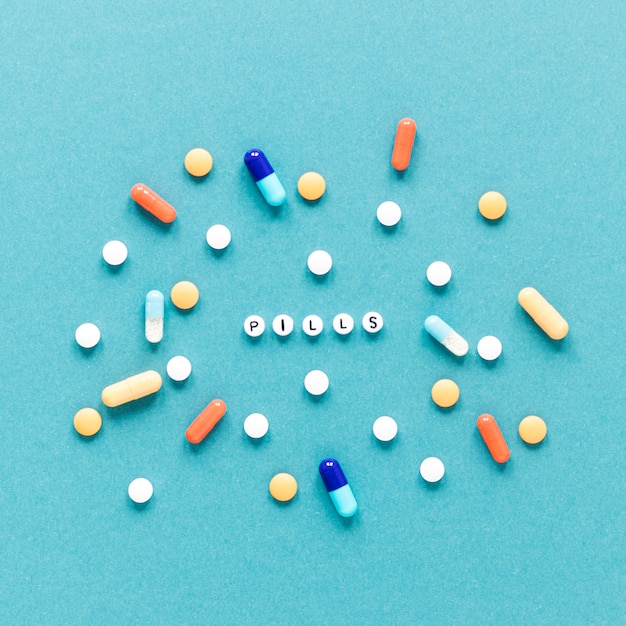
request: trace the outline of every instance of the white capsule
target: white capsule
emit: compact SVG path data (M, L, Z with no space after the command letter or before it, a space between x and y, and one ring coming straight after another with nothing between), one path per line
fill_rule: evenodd
M286 314L282 314L275 317L272 323L272 327L275 334L281 337L285 337L289 335L293 330L294 326L294 322L292 318Z
M265 330L265 322L263 318L257 315L251 315L245 319L244 324L244 330L248 336L255 338L261 336Z
M372 311L365 314L362 319L362 325L365 331L371 334L378 333L383 327L384 322L382 316L376 312Z
M315 315L309 315L303 319L302 326L303 332L307 335L313 337L318 336L323 330L323 320L319 316Z
M349 314L345 313L340 313L334 317L333 322L333 328L337 334L342 335L346 335L352 332L354 325L354 320Z

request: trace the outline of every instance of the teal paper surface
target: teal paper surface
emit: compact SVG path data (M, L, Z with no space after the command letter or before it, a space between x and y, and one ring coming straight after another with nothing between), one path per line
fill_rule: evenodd
M626 87L625 3L470 1L218 2L5 2L0 7L0 259L0 425L3 447L0 457L0 623L12 624L618 624L625 618L624 408ZM560 343L549 340L516 303L524 286L535 286L568 320L571 333ZM153 396L112 410L99 400L103 387L150 368L163 375L163 388ZM354 519L339 518L322 484L316 466L329 455L340 461L360 506ZM268 207L242 161L252 147L263 148L288 194L281 208ZM418 134L410 168L400 175L389 165L396 123L404 116L416 119ZM141 181L177 207L177 221L164 227L129 199L129 190ZM203 443L193 448L183 437L186 427L214 397L226 401L228 413ZM474 425L483 411L495 415L512 452L504 468L492 461ZM440 316L471 344L468 356L458 360L423 331L423 320L432 313ZM156 347L144 340L144 295L153 288L165 293L165 337ZM499 223L487 223L477 212L478 198L491 188L505 194L510 208ZM200 304L187 314L174 309L168 293L178 280L192 280L200 289ZM328 191L318 203L307 203L296 194L298 177L311 169L325 176ZM517 435L519 420L532 413L545 418L549 436L537 447L526 446ZM215 164L207 178L196 181L184 171L183 156L193 147L207 148ZM269 496L268 483L276 472L293 473L300 487L294 501L280 505ZM89 441L73 430L73 413L87 405L103 413L103 429ZM460 402L450 410L437 409L429 394L439 378L453 378L461 388ZM426 266L438 258L450 264L454 275L446 289L434 290L425 279ZM110 238L125 241L130 258L117 270L105 266L100 250ZM140 509L127 498L127 484L140 475L153 481L154 497ZM487 333L500 337L504 354L490 367L476 355L476 343ZM243 420L254 411L269 417L270 433L257 444L243 434ZM379 415L391 415L400 426L396 441L381 446L370 430ZM396 229L386 230L376 222L376 207L385 200L397 201L404 214ZM98 324L103 340L90 352L77 347L73 332L83 321ZM216 222L229 226L233 243L221 254L208 249L204 233ZM333 255L333 269L323 280L309 274L305 259L319 247ZM302 380L314 368L327 372L331 389L317 401L307 395ZM419 478L419 464L430 455L443 459L447 475L434 487ZM190 358L194 372L182 385L166 378L166 363L177 353ZM252 313L264 317L268 330L255 342L243 333L243 320ZM297 329L285 340L274 336L270 321L283 312L293 317ZM332 331L332 318L343 311L355 317L355 330L343 339ZM299 325L309 313L321 316L326 329L311 341ZM384 316L384 330L370 337L360 325L369 310Z

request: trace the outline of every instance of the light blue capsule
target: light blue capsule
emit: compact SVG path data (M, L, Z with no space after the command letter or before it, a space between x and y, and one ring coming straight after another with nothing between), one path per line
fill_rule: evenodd
M157 290L152 290L147 293L145 303L145 337L151 343L159 343L163 337L164 300L163 294Z
M343 517L351 517L356 513L358 506L356 500L349 484L347 484L342 487L330 492L329 495L338 514Z
M286 193L275 172L271 174L256 182L257 186L260 190L267 203L273 206L280 206L286 201Z
M424 323L424 327L427 332L453 354L457 356L463 356L468 353L469 347L468 342L455 331L444 321L439 317L435 315L428 316Z

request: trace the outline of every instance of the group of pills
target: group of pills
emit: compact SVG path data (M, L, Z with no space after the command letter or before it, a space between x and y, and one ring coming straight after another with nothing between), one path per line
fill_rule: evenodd
M157 392L162 386L161 376L155 370L148 370L108 386L102 391L102 402L109 407L116 407ZM278 207L286 201L286 192L264 153L257 148L245 153L244 163L268 205ZM320 476L339 515L350 518L358 510L356 500L339 462L329 457L319 464ZM524 288L519 295L518 302L551 339L562 339L567 333L567 324L556 310L533 288ZM199 445L226 414L226 403L220 399L213 399L188 427L184 435L191 445ZM163 223L172 223L178 214L173 206L144 184L138 183L132 187L130 195L137 204ZM469 350L469 343L437 315L431 315L424 322L424 329L454 356L463 357ZM415 121L404 117L397 126L391 162L394 169L402 171L409 167L416 134ZM145 295L145 338L151 343L158 343L163 339L164 294L152 289ZM492 457L499 463L506 462L511 454L493 415L483 414L478 418L477 427ZM302 198L309 202L317 202L326 191L325 179L317 172L307 172L298 179L297 189ZM432 386L431 397L436 406L448 409L455 405L461 395L458 385L450 379L441 379ZM292 475L282 472L273 477L269 484L269 492L277 501L288 502L294 498L298 490L297 481ZM182 280L171 289L170 298L175 307L182 310L192 309L199 301L199 291L193 283ZM85 407L75 414L74 425L77 432L86 438L95 435L102 427L102 418L96 409ZM190 175L197 178L206 176L212 169L213 159L208 151L198 147L186 155L184 165ZM500 220L506 211L506 199L498 192L492 191L483 195L478 202L479 211L486 220ZM519 424L519 434L526 443L537 444L545 437L548 428L539 416L528 416ZM426 270L426 279L436 289L444 288L451 279L452 271L448 264L441 260L432 262ZM332 269L333 259L326 250L315 250L307 258L307 267L314 276L323 277ZM243 422L244 431L252 440L264 437L269 429L269 420L262 413L250 413ZM398 425L391 416L380 416L373 422L372 433L381 442L391 442L398 434ZM304 387L311 396L321 396L329 389L329 379L325 372L319 369L308 372L304 379ZM394 201L386 201L377 206L376 217L384 228L393 228L401 219L402 211ZM419 473L426 482L435 483L444 477L445 467L441 459L431 456L421 461ZM100 342L100 330L93 323L85 323L76 328L75 339L82 348L91 349ZM111 266L121 266L129 253L123 242L116 240L107 242L102 251L105 262ZM213 250L222 250L230 244L231 232L225 225L215 224L206 232L206 241ZM147 478L133 479L127 493L134 503L143 504L153 496L153 486ZM482 337L477 346L478 356L491 362L500 356L503 347L497 336ZM179 383L191 375L191 364L185 356L172 357L167 365L168 376ZM272 329L277 336L286 337L294 331L294 319L281 313L272 320ZM243 328L248 337L257 338L265 332L265 320L257 314L245 318ZM338 335L346 335L352 332L356 323L349 313L338 313L331 324ZM377 312L371 311L362 316L361 325L368 334L378 333L383 327L383 317ZM302 330L308 337L316 337L323 331L324 323L318 315L307 315L302 322Z

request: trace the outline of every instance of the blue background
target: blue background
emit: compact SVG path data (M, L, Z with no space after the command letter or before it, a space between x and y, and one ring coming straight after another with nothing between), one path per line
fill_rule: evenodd
M614 624L624 618L624 298L626 44L624 3L475 1L210 2L8 2L0 10L1 149L0 420L3 450L0 456L0 618L3 623L324 624ZM155 348L143 339L143 299L150 288L165 292L181 279L193 280L202 292L199 307L183 315L166 302L166 338ZM298 331L282 342L269 331L255 344L242 333L242 320L254 312L267 320L286 312L297 322L316 312L328 327L316 342ZM517 292L529 284L545 294L570 322L570 334L561 344L550 341L517 305ZM340 458L360 505L357 517L347 522L336 516L316 470L324 456ZM288 203L277 212L266 206L243 165L243 153L254 146L265 150L288 192ZM157 395L117 409L106 409L99 400L103 386L152 367L165 377ZM138 181L151 186L176 207L180 216L169 228L157 223L129 200L129 189ZM183 438L187 424L215 396L228 402L228 415L203 444L194 450ZM419 136L410 170L399 176L389 165L395 125L404 115L416 119ZM438 313L471 342L468 356L458 361L422 331L422 321ZM513 454L503 469L492 462L474 426L478 413L495 414ZM343 341L329 329L334 314L349 311L357 322L370 309L384 315L385 330L371 338L359 327ZM475 209L479 196L491 188L506 195L510 209L497 225L485 222ZM531 412L545 417L550 434L538 448L524 445L516 434L519 419ZM328 192L318 204L307 204L296 194L297 177L311 169L325 175ZM182 167L185 153L198 145L214 154L215 168L205 180L192 180ZM286 506L273 502L266 489L271 476L287 470L300 482L297 498ZM103 429L90 441L73 431L72 416L81 406L94 406L103 412ZM440 377L456 379L462 400L451 411L436 409L429 388ZM438 294L425 281L425 269L432 260L445 259L454 271L451 285ZM441 484L430 488L418 476L419 463L430 454L443 458L448 472ZM151 478L156 494L143 510L128 501L126 486L137 475ZM130 254L126 264L114 272L101 260L102 245L115 237L127 242ZM307 273L306 257L319 246L333 254L334 270L321 282ZM331 390L316 403L301 385L306 372L319 367L329 373ZM243 418L256 410L269 416L270 434L256 445L243 434ZM476 342L487 333L502 338L504 356L490 368L475 353ZM74 344L74 329L87 320L101 327L103 341L89 354ZM195 367L188 382L176 386L165 375L166 362L175 354L187 355ZM212 223L228 224L234 240L224 254L213 254L203 238ZM388 233L375 221L376 206L389 198L401 204L404 218ZM399 423L398 440L384 447L371 436L371 424L382 413Z

